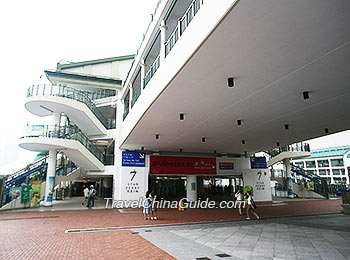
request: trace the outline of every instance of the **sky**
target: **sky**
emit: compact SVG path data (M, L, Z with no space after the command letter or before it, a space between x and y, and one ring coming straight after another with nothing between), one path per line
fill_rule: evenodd
M47 119L37 117L27 112L24 107L26 91L33 84L45 83L43 75L45 69L55 69L57 62L64 60L73 62L134 54L139 46L158 0L102 0L98 1L84 0L37 0L33 1L23 0L12 0L10 1L0 1L0 33L1 37L0 46L1 99L0 106L0 168L12 161L13 167L23 167L35 157L36 153L26 151L18 147L19 137L23 135L24 126L28 123L33 124L47 122ZM3 171L11 170L11 166L3 167Z
M155 8L158 0L102 0L98 1L86 0L37 0L33 1L23 0L0 1L0 33L1 37L0 46L1 99L0 106L0 175L23 167L35 157L36 153L26 151L18 147L19 137L23 135L23 129L26 124L45 124L47 120L30 114L24 107L26 91L33 84L45 83L43 75L45 69L55 69L57 62L64 60L74 62L125 55L135 54ZM311 148L316 149L331 144L339 145L350 144L350 132L348 131L338 136L338 135L329 140L313 141Z

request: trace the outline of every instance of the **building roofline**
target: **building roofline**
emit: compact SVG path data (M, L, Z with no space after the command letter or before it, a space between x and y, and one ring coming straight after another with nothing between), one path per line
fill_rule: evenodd
M335 150L343 150L350 149L350 145L344 145L346 146L341 146L331 147L323 148L311 150L311 152L323 152Z
M57 70L59 71L63 69L65 69L83 66L88 65L92 65L104 63L109 62L127 60L134 59L135 55L123 55L125 56L120 56L107 58L92 60L77 62L72 62L67 64L63 64L57 63Z
M54 76L60 78L66 78L78 80L100 83L105 83L115 85L120 85L122 84L122 80L114 78L105 77L97 76L82 74L68 72L45 70L45 73L50 82L53 83L49 77Z

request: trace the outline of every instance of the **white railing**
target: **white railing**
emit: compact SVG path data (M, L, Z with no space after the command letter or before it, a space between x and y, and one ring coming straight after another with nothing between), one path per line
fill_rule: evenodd
M146 86L158 69L160 65L160 56L159 54L148 71L145 76L144 81L144 87Z

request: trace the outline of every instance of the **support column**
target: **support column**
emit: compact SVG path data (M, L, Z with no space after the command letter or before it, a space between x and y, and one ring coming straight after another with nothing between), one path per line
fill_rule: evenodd
M61 113L55 112L54 111L52 118L52 124L55 125L60 126L61 117Z
M294 198L293 184L291 171L290 160L289 158L285 159L283 161L285 167L286 177L287 185L288 197L290 198Z
M46 179L45 190L45 197L44 206L52 206L53 195L54 187L54 180L56 171L56 167L57 151L53 149L51 150L49 150L49 156L47 162L48 162Z
M144 81L146 70L145 72L146 63L145 65L145 60L143 59L141 59L141 64L140 62L141 70L141 95L144 88Z
M167 26L166 28L165 22L163 19L160 24L160 41L161 41L160 44L160 61L161 65L162 63L165 58L165 50L166 36L166 32Z
M191 201L196 201L197 199L197 176L193 176L191 176L193 175L187 176L186 195L190 202Z

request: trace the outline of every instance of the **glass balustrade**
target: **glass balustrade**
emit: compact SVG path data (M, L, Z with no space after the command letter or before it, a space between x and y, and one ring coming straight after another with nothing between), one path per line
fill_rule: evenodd
M32 87L28 88L27 93L27 97L38 96L56 96L63 97L75 100L84 103L107 129L111 129L115 126L115 122L113 123L111 119L107 119L96 106L86 91L82 91L64 86L50 85L33 85ZM107 91L105 94L107 95Z
M36 125L34 126L28 126L25 135L21 138L41 137L54 138L67 139L76 140L80 142L84 146L97 158L103 163L103 153L99 150L95 144L93 144L85 134L83 134L79 128L75 126L67 126L45 125Z

